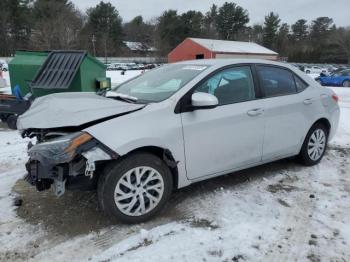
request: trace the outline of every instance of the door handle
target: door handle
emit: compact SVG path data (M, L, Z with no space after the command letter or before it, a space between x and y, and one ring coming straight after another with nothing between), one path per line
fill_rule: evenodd
M256 108L258 109L253 109L248 111L247 114L250 116L256 116L261 115L264 111L264 109L260 108Z
M306 99L302 102L306 105L311 105L313 103L312 99Z

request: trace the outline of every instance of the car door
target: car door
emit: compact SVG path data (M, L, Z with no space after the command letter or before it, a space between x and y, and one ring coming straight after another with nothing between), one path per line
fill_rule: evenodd
M350 70L345 70L341 72L340 75L337 80L336 85L341 86L343 86L344 81L349 81L350 79Z
M212 75L195 87L193 92L207 92L214 95L218 98L219 104L216 108L212 109L190 111L181 113L185 150L187 175L189 179L200 179L205 176L212 176L227 172L251 164L261 162L264 129L263 110L263 106L258 98L250 65L244 65L224 69Z
M298 152L300 144L310 124L310 119L312 116L312 104L314 99L312 94L308 91L298 90L297 86L304 89L307 87L307 84L288 69L282 67L266 65L257 65L256 68L264 98L265 110L265 133L263 149L263 161L267 161L295 154Z

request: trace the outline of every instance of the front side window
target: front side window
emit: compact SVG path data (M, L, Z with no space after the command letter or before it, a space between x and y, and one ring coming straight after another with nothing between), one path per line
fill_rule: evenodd
M219 105L224 105L241 102L247 101L255 99L255 92L253 79L250 67L248 66L242 66L240 67L235 67L224 70L212 76L198 87L194 92L203 92L211 94L217 97L219 101Z
M262 66L258 65L257 68L258 75L260 80L260 84L263 90L266 97L270 97L283 95L294 94L297 92L296 86L293 74L288 70L276 67L268 66Z
M205 70L209 66L195 65L173 64L171 65L167 65L150 71L142 75L116 87L113 91L137 98L137 101L141 103L156 102L162 101L168 98Z

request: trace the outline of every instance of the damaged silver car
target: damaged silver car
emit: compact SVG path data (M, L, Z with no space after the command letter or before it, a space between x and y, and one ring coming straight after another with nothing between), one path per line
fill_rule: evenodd
M56 194L60 196L70 189L97 189L99 204L102 210L110 216L127 223L135 223L146 221L162 209L174 189L182 188L196 182L295 155L306 165L314 165L321 161L329 141L337 129L339 118L338 98L331 90L324 88L303 73L285 64L260 60L199 60L168 65L148 72L100 95L88 93L70 93L54 94L37 99L28 111L20 117L17 124L24 137L36 138L37 143L28 145L27 180L40 191L53 187Z

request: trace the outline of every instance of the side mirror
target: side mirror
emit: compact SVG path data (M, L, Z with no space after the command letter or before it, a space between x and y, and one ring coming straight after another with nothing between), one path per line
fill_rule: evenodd
M200 92L198 92L193 94L191 100L193 109L209 109L217 107L219 103L218 98L213 95L206 93Z

